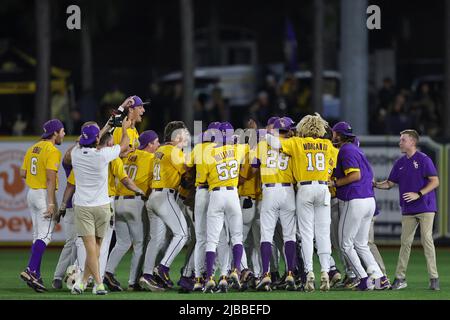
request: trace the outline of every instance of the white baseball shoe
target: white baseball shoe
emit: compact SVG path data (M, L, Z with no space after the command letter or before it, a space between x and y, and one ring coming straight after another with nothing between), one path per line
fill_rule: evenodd
M271 287L269 286L272 284L271 275L268 271L267 273L265 273L263 277L259 279L258 283L257 281L256 290L259 291L270 291L266 289Z
M330 284L328 272L324 271L322 271L321 274L321 279L320 290L323 291L329 291L330 289Z
M85 289L85 285L82 283L81 279L78 279L73 286L71 290L71 293L75 295L78 295L83 293Z
M313 292L315 289L315 276L313 272L311 270L307 275L305 287L305 291L309 292Z
M210 277L210 278L206 283L203 290L204 293L214 293L214 288L215 290L216 285L215 281L213 277Z
M232 283L232 287L235 289L240 290L241 288L240 278L239 273L235 268L230 274L230 278Z

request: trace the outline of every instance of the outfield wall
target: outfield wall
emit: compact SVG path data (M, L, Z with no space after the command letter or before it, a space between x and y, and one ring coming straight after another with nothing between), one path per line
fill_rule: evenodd
M26 137L22 138L0 138L0 246L28 245L32 239L32 225L26 202L27 187L18 174L26 149L39 138L37 137ZM448 174L450 170L450 145L441 145L424 136L421 140L421 150L428 154L433 160L438 170L440 181L440 186L437 192L439 211L436 217L433 232L435 239L442 238L450 238L449 230L448 205L449 190L448 185ZM378 244L399 245L400 240L401 222L398 188L394 188L388 191L382 190L376 190L376 201L381 213L377 218L375 226L375 237ZM361 136L360 139L362 148L366 154L373 168L376 180L383 180L387 178L394 162L401 156L398 146L398 136ZM53 238L53 244L62 244L64 240L64 228L62 223L55 227ZM66 183L64 170L59 171L59 184L60 188L57 193L58 203L60 203ZM73 143L74 138L66 137L64 143L58 147L63 154ZM415 239L418 239L418 232Z

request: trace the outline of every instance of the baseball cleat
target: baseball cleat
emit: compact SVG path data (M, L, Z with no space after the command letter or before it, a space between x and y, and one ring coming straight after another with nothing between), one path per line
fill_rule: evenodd
M359 281L357 277L349 277L345 283L344 281L344 288L352 289L358 286L359 285Z
M160 292L165 291L165 289L156 281L154 276L149 274L144 274L139 280L139 285L140 285L142 289L147 290L145 291Z
M321 274L321 279L320 290L323 291L329 291L330 289L330 285L329 276L328 272L324 271L322 271Z
M439 282L439 278L433 278L431 279L430 280L430 284L429 289L437 291L441 290L440 289Z
M109 272L105 272L104 278L103 279L103 283L108 287L111 292L119 292L123 291L123 288L121 286L119 281L115 278L113 274Z
M94 286L92 290L92 293L95 295L106 295L108 293L103 283L102 283L98 285L96 284L94 284Z
M193 291L194 285L194 279L193 279L189 277L182 276L178 282L177 283L179 287L180 285L180 291L181 293L185 293Z
M389 280L386 276L383 276L375 280L375 290L382 290L389 289L391 286Z
M131 292L136 291L142 291L140 285L138 284L131 284L133 285L129 285L127 288L127 291Z
M407 284L406 279L401 279L395 278L395 279L391 287L392 290L398 290L403 289L407 287Z
M20 275L21 279L26 282L27 285L34 290L39 293L41 293L47 290L43 284L43 283L42 279L37 277L36 273L33 272L28 269L30 268L26 268Z
M85 287L83 283L79 279L73 286L71 290L71 293L75 295L78 295L83 293L85 289Z
M275 290L284 290L286 287L285 280L287 275L286 271L281 278L278 271L275 272L271 272L271 279L272 283L271 284L271 288Z
M295 280L293 275L291 271L289 271L285 279L285 283L286 285L285 289L289 291L295 291L296 289Z
M341 281L342 277L341 273L336 269L337 270L330 270L328 274L329 278L330 287L332 288L334 287Z
M216 285L215 281L212 276L211 276L209 280L205 284L203 292L206 293L214 293L214 288L215 290Z
M241 288L241 284L239 278L239 274L237 269L234 269L230 274L230 279L232 283L232 288L235 289L240 290Z
M272 290L267 290L268 287L269 289L272 283L271 276L271 274L269 273L265 273L265 274L258 282L256 286L256 290L261 291L270 291Z
M169 276L168 272L165 271L163 266L161 265L160 264L157 268L157 271L156 276L160 278L162 281L165 287L170 288L168 289L173 288L174 285Z
M313 272L312 271L308 272L306 279L305 290L305 291L309 292L313 292L315 289L315 276Z
M228 284L226 276L222 276L217 287L216 293L227 293L228 291Z
M62 289L63 285L63 283L61 279L53 279L52 284L52 288L57 289L55 290L59 290Z
M203 291L203 278L199 277L197 277L193 289L194 292L198 292Z
M374 289L374 280L370 277L365 277L361 279L360 280L359 285L355 287L354 290L363 291L369 291Z

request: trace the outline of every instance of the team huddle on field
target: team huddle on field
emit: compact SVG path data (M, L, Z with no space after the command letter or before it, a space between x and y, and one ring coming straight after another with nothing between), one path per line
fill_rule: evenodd
M101 129L95 122L84 123L79 140L62 156L54 144L61 144L65 130L60 120L50 120L45 125L43 139L27 151L21 172L29 187L28 202L33 218L33 243L29 265L21 274L21 278L37 292L46 291L40 272L41 259L55 225L61 220L65 224L66 241L53 277L52 287L60 290L65 282L73 294L82 294L92 281L94 294L125 290L115 277L116 270L124 255L133 248L127 290L165 291L177 287L184 292L226 292L230 290L255 290L326 291L336 287L352 288L357 290L388 289L390 285L381 256L373 242L373 216L377 212L373 188L373 172L349 123L340 122L331 128L319 114L307 115L296 123L288 117L271 117L264 128L258 129L252 120L243 134L237 134L229 122L211 122L201 135L192 139L195 143L192 148L190 132L182 121L172 121L166 125L162 144L154 131L148 129L139 135L135 127L144 112L144 104L138 96L127 98L123 105L128 111L128 116L115 128L110 121ZM58 187L57 172L61 162L68 178L62 202L57 209L55 193ZM187 256L176 286L171 279L177 271L170 268L184 247ZM345 269L341 274L332 255L332 248ZM319 267L312 265L315 251L318 257ZM116 239L114 247L109 251L114 230ZM316 281L314 271L320 269L320 278Z

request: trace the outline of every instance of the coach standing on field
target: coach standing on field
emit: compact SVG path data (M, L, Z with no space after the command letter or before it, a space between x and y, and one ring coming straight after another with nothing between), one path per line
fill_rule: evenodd
M392 286L393 289L402 289L407 287L406 276L406 272L410 254L411 247L417 227L420 223L421 239L422 245L424 249L430 281L430 289L435 290L440 290L437 270L435 249L432 234L434 217L437 210L435 190L439 185L439 180L436 169L431 159L425 154L417 150L417 144L419 141L419 134L414 130L405 130L400 133L400 140L399 144L401 152L406 154L403 157L396 161L387 180L382 182L376 182L375 187L381 189L391 189L395 184L399 184L400 204L402 211L402 223L401 246L396 271L396 278Z
M76 184L74 199L75 223L78 235L82 237L86 252L86 261L82 279L78 279L72 289L72 293L77 294L81 294L86 287L87 282L90 275L94 276L95 284L93 291L94 294L106 294L99 270L99 256L101 244L111 217L111 208L110 200L108 196L108 164L128 148L129 138L126 132L131 123L126 117L122 124L122 136L120 144L112 147L97 148L100 138L100 131L98 126L92 125L83 128L79 143L71 152L72 163Z

